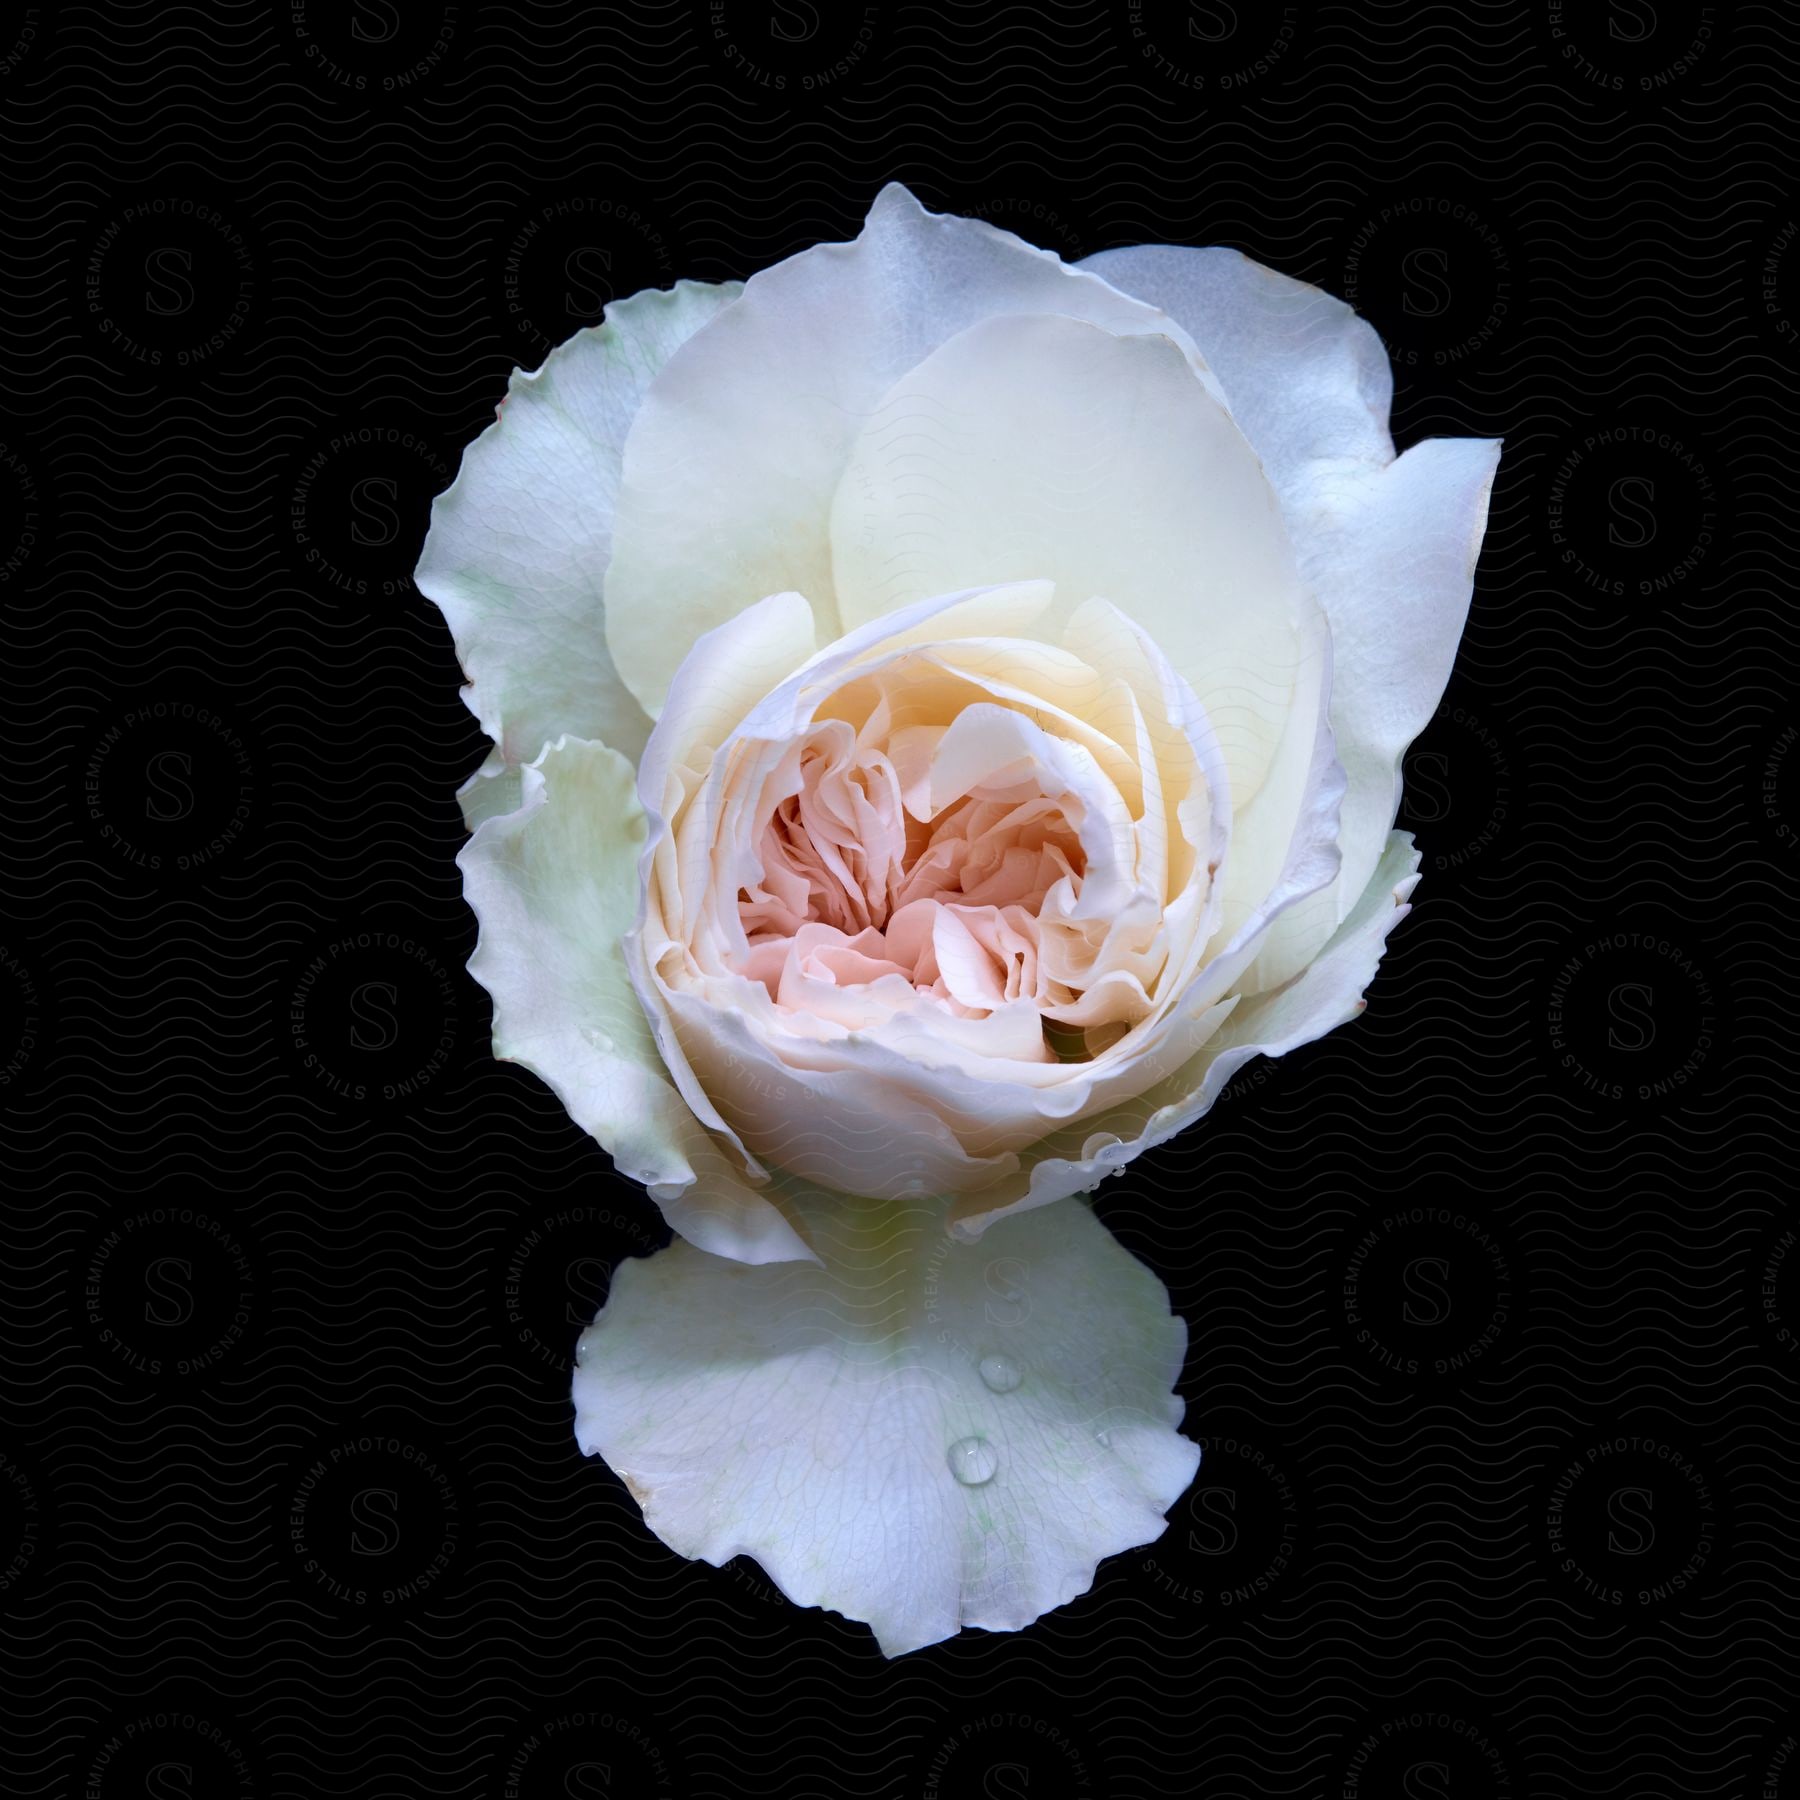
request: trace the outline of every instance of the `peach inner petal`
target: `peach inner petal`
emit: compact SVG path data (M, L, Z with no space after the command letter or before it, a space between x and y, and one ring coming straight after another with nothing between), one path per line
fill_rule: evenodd
M798 670L717 747L704 741L662 784L669 845L650 873L646 905L667 934L647 946L659 979L730 1015L769 1056L811 1067L829 1051L1042 1085L1058 1082L1057 1065L1106 1059L1157 1027L1215 924L1212 875L1225 848L1212 798L1225 791L1203 714L1137 635L1114 644L1102 629L1111 616L1099 601L1082 610L1085 654L1028 638L932 638L877 656L847 656Z
M1048 894L1060 887L1068 903L1079 897L1087 858L1068 814L1072 797L1043 793L1037 772L1022 761L990 770L942 808L929 812L919 783L909 797L886 747L855 738L846 723L832 722L818 728L803 747L760 831L760 880L739 892L739 915L748 946L739 971L763 983L776 1004L861 1024L863 1004L833 1005L832 991L900 983L960 1016L982 1017L1014 1001L1043 999L1039 915ZM918 766L928 771L948 732L927 726L909 733Z

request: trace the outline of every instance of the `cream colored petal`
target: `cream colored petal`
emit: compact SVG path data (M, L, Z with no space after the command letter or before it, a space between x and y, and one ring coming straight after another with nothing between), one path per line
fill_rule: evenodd
M666 719L641 758L640 790L651 812L658 812L670 773L686 764L704 773L717 750L815 655L815 618L807 599L797 592L778 592L760 598L687 646L672 679Z
M1019 1166L1010 1144L1030 1141L1034 1130L1018 1113L1030 1095L1000 1095L970 1102L981 1123L974 1131L960 1131L919 1097L930 1078L905 1065L899 1082L882 1076L878 1051L883 1033L856 1033L829 1043L789 1034L781 1023L759 1031L771 1010L761 984L738 982L735 994L702 995L664 980L645 999L659 1014L659 1041L668 1046L664 1060L679 1063L759 1166L840 1191L885 1197L954 1193L987 1184ZM967 1092L967 1075L942 1078Z
M1181 345L1197 382L1211 382L1179 325L1095 278L1072 273L1051 254L977 221L927 213L901 186L884 188L855 242L817 246L751 278L739 302L672 357L649 393L628 441L607 587L611 650L619 672L651 717L659 715L670 679L687 645L765 595L790 589L806 593L820 609L821 638L837 636L840 622L832 609L830 511L851 443L895 380L974 321L1000 313L1041 312L1092 320L1117 332L1156 331ZM937 590L965 587L979 577L958 573Z
M1288 980L1332 934L1366 884L1397 814L1400 757L1434 712L1447 683L1465 619L1500 446L1482 439L1428 439L1396 460L1387 422L1394 381L1380 339L1344 302L1225 249L1143 246L1100 254L1081 265L1135 296L1163 307L1187 327L1221 381L1232 411L1275 483L1305 576L1330 618L1335 666L1330 712L1348 783L1340 829L1343 869L1330 888L1280 921L1249 980L1257 990Z
M1297 692L1321 673L1317 614L1304 593L1275 496L1243 435L1173 342L1154 335L1123 336L1070 318L1002 316L971 325L902 376L867 420L850 455L832 510L833 567L842 618L853 627L969 581L1050 580L1065 617L1090 597L1101 596L1142 626L1204 706L1226 761L1234 810L1241 814L1261 789L1278 754Z

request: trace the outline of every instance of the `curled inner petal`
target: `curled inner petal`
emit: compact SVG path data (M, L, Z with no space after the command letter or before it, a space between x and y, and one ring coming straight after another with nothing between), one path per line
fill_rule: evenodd
M1148 1014L1165 953L1166 875L1138 829L1160 836L1166 821L1144 816L1145 781L1115 744L1111 771L1094 749L1048 730L1025 707L1004 703L940 657L904 656L892 667L847 683L766 774L753 813L755 863L736 895L742 948L723 955L723 969L760 984L779 1015L856 1029L924 1002L958 1019L997 1022L988 1047L1012 1060L1081 1061L1093 1054L1088 1027L1113 1040Z
M831 991L899 981L960 1017L981 1017L1022 999L1053 1006L1068 994L1041 959L1041 911L1053 890L1069 911L1080 894L1087 858L1069 815L1080 799L1068 793L1046 793L1040 773L1022 761L989 769L944 806L933 808L945 775L947 727L914 727L903 746L882 744L838 721L817 729L785 763L760 838L761 870L738 900L747 949L735 966L765 987L778 1007L830 1015ZM904 786L894 755L912 776Z

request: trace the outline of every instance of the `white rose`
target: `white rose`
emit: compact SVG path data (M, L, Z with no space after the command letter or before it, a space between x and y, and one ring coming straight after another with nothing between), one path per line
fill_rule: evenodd
M493 996L495 1054L527 1064L656 1201L683 1242L619 1270L607 1308L581 1342L576 1434L623 1474L666 1543L712 1562L752 1553L791 1598L869 1620L890 1655L976 1625L1012 1629L1086 1590L1099 1557L1154 1539L1198 1463L1170 1389L1186 1343L1159 1284L1072 1198L1198 1119L1248 1057L1279 1054L1353 1016L1417 876L1412 840L1394 831L1401 754L1438 704L1464 621L1499 445L1434 439L1396 458L1386 425L1392 378L1375 334L1339 302L1224 250L1138 247L1071 266L983 223L932 215L890 186L854 244L819 246L738 285L638 294L515 382L436 511L417 582L448 616L493 755L463 793L473 835L460 861L482 932L471 970Z

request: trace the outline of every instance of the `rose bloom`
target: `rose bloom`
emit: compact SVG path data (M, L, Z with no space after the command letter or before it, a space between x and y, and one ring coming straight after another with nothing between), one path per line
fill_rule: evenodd
M618 1469L669 1546L716 1563L751 1554L790 1598L868 1621L889 1655L977 1626L1010 1630L1087 1590L1100 1557L1153 1540L1198 1464L1171 1390L1187 1341L1162 1288L1077 1197L1198 1119L1249 1057L1280 1054L1353 1017L1417 877L1412 840L1395 831L1401 755L1438 704L1464 623L1499 445L1432 439L1396 458L1386 424L1392 377L1376 335L1340 302L1223 249L1131 248L1070 265L986 224L931 214L889 186L854 242L809 249L748 281L637 294L521 376L435 509L417 583L446 613L492 755L461 795L473 834L459 861L481 934L470 970L493 997L495 1054L527 1065L662 1209L678 1241L617 1271L608 1304L579 1346L577 1441Z

